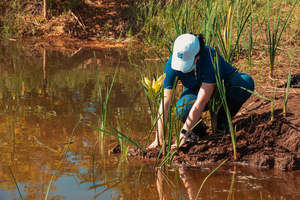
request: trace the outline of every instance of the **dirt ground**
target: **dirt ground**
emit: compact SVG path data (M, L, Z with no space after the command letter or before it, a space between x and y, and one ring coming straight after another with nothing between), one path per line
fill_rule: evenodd
M282 91L286 88L278 88L278 94L276 98L275 105L274 120L270 120L270 102L253 95L245 104L234 119L234 125L236 128L237 152L238 159L234 162L233 158L233 150L230 135L215 136L208 130L209 136L196 141L184 144L175 155L173 160L173 164L182 166L197 167L219 163L225 159L229 159L230 163L238 163L236 164L257 168L287 170L295 170L300 169L300 93L300 89L298 84L300 84L300 76L298 76L299 80L294 79L295 88L291 88L288 103L288 111L285 118L282 112L282 108L284 95ZM145 160L155 160L159 153L159 149L148 151L143 155L138 155L139 158ZM132 154L136 157L138 154Z
M30 42L36 46L40 45L48 47L61 47L68 48L77 47L102 48L119 47L124 46L126 35L132 28L135 24L130 22L134 21L134 10L132 4L135 2L131 0L117 0L113 1L109 0L104 0L100 1L96 0L84 0L77 6L70 9L60 8L58 3L55 8L47 9L47 17L43 18L43 6L42 2L27 2L21 5L23 10L21 18L22 26L20 26L17 35L18 39L13 38L9 38L9 40L23 40L27 42Z

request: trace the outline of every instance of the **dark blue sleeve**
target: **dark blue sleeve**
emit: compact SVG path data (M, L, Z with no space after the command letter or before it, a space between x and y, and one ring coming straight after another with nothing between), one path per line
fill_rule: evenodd
M214 49L210 48L207 49L202 57L203 59L201 60L203 68L202 66L203 73L202 71L201 75L202 73L202 82L205 83L216 83L215 72L215 71L214 67L213 62L215 62L215 57L216 53Z
M177 73L176 75L176 71L171 68L171 65L172 55L168 60L165 66L164 72L166 75L166 76L164 80L164 88L167 89L173 89L173 86L176 79Z
M202 73L202 81L206 83L216 83L216 78L215 74L216 70L219 70L221 79L225 79L229 77L235 70L236 72L236 68L232 66L232 65L225 61L223 57L216 52L217 51L212 48L207 46L205 53L202 58L203 67L202 68L203 72ZM218 62L218 65L215 63Z

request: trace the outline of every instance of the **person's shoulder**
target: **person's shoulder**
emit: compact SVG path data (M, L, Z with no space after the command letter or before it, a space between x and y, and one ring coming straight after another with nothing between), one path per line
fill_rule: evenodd
M168 59L165 65L165 68L173 69L171 67L172 58L172 54Z
M172 61L172 54L168 59L165 65L164 73L170 74L169 73L175 74L173 73L177 72L173 69L172 69L171 65Z
M204 47L205 52L207 53L211 53L215 54L216 50L212 47L207 45Z

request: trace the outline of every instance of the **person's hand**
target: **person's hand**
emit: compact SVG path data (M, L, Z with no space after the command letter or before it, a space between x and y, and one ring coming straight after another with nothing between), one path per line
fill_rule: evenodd
M156 131L155 134L155 140L147 147L148 151L150 149L154 149L160 147L161 145L158 138L158 131Z
M171 148L173 149L180 148L183 144L187 142L188 137L187 137L189 133L188 131L184 131L186 132L184 133L183 134L181 130L179 138L179 146L177 141L176 140L174 144L172 144Z

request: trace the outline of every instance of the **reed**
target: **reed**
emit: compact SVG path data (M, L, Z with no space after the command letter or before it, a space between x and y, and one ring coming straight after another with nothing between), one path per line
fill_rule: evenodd
M64 148L61 154L62 156L62 157L56 169L59 169L65 160L66 160L68 151L69 151L70 144L73 143L74 139L73 138L75 134L76 129L77 129L82 122L82 121L80 118L75 125L73 129L70 137L67 143L67 144ZM51 178L48 185L44 199L45 200L49 199L48 198L53 181L56 174L55 172L51 177Z
M250 67L252 64L252 60L253 44L253 0L251 0L250 5L250 13L251 13L249 21L249 25L248 42L248 47L247 54L248 60Z
M283 111L285 118L287 114L287 105L289 93L290 88L291 84L291 71L292 59L290 55L289 71L287 80L285 92L285 96L283 106Z
M274 82L273 85L274 85L272 94L271 98L270 109L270 120L273 121L274 119L275 102L276 97L276 93L277 87L276 88L275 81L271 81Z
M107 113L109 100L110 96L115 80L117 72L115 72L113 76L112 80L109 86L105 88L102 88L101 84L98 89L99 102L100 108L100 115L98 121L98 127L99 125L100 129L105 130L106 128ZM98 140L99 148L100 152L103 152L104 138L104 133L101 131L99 131L98 134ZM97 59L95 53L94 54L94 64L96 68L96 69L99 69L98 68L96 60ZM103 94L103 90L107 91L106 92L105 95ZM98 70L97 71L97 76L99 76L98 71Z
M226 12L218 14L218 20L217 20L214 28L216 33L214 41L214 45L224 58L227 62L232 63L235 54L238 54L239 50L239 45L241 36L244 28L251 14L247 5L243 6L239 1L232 1L227 9L224 4L220 4L223 6L220 10L227 10L227 14ZM236 38L234 42L233 38L234 32L233 21L235 21L236 25ZM239 11L244 10L242 14ZM238 13L235 16L234 13Z
M273 25L271 28L271 19L270 15L271 5L270 0L268 0L267 5L267 29L266 27L265 35L267 42L268 49L267 50L269 57L269 67L270 77L273 78L274 76L273 72L274 70L274 66L275 62L276 52L278 48L279 43L281 39L282 34L285 30L287 26L289 20L295 8L295 7L299 0L294 0L292 7L289 11L287 17L283 20L283 24L280 28L280 22L282 21L281 10L281 6L277 15L275 15L275 19L273 21Z
M119 137L118 140L119 138L119 142L121 154L121 161L126 160L127 160L127 155L129 148L128 142L127 141L123 139L121 134L117 133ZM118 120L118 131L119 129L121 133L122 132L121 129L120 123Z
M218 54L215 55L217 56L211 57L213 65L215 71L216 83L217 87L220 97L222 104L226 113L228 123L230 131L233 148L233 154L234 160L237 160L236 145L236 137L235 132L233 128L233 125L231 115L228 106L226 96L226 89L224 83L221 78L220 75L219 63L218 58Z
M10 174L11 174L13 180L16 187L18 191L18 193L21 199L23 200L23 196L22 195L19 187L15 177L12 170L10 166L8 166Z
M198 190L197 194L195 198L195 200L197 200L200 193L205 183L211 175L212 175L223 165L229 160L227 159L222 162L214 169L207 175L200 186L200 188Z
M108 126L113 130L111 131L105 130L95 126L91 125L88 126L95 130L101 132L103 132L105 134L110 135L116 138L124 140L128 142L133 145L139 149L143 152L145 152L144 148L137 142L136 142L132 139L121 132L117 129L113 128L114 127Z

